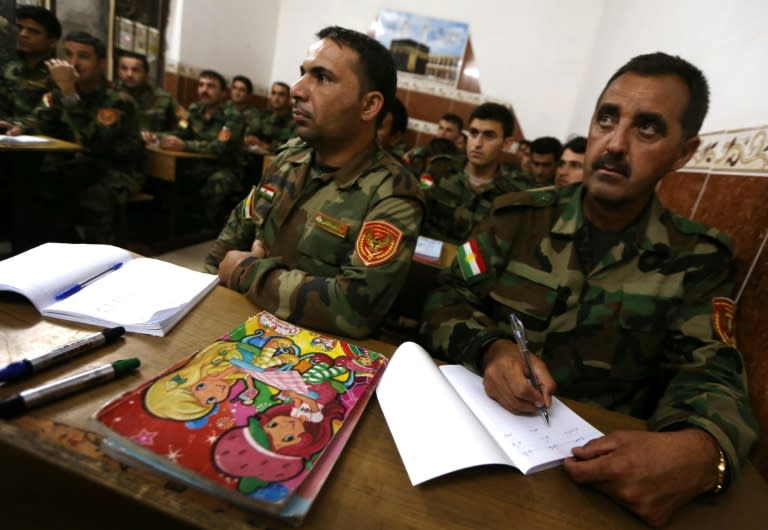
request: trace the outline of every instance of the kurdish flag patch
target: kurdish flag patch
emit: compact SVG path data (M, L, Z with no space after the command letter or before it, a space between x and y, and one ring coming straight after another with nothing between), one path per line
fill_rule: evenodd
M250 219L253 217L254 209L254 203L256 196L256 188L252 186L250 193L242 204L242 217L245 219Z
M463 276L467 280L475 276L485 273L487 269L481 254L476 240L470 240L457 249L457 257Z

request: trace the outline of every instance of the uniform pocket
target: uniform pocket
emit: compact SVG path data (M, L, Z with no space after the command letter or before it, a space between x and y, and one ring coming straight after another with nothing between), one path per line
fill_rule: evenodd
M305 231L298 243L297 250L304 255L335 266L340 266L347 258L352 249L352 245L347 239L324 230L313 224L306 227Z
M495 319L499 321L508 322L508 313L513 312L520 318L527 329L533 331L544 331L547 327L552 315L554 306L557 299L559 283L551 274L541 271L523 263L515 261L510 261L496 283L490 294L491 298L497 302Z

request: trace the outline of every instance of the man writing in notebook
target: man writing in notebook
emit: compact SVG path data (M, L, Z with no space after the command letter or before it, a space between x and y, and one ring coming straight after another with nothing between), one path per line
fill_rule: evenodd
M390 54L380 43L355 31L329 26L318 33L319 40L310 48L300 69L301 77L292 85L293 113L299 138L289 141L248 197L236 206L206 260L206 271L217 272L223 284L244 294L258 306L296 324L350 337L364 337L375 331L405 281L423 215L423 196L416 179L376 143L376 130L395 97L396 71Z
M648 420L648 431L614 432L573 450L574 457L565 461L565 470L576 483L593 485L652 524L664 524L677 508L700 495L720 493L737 475L757 434L749 408L743 359L735 347L728 316L733 314L730 243L726 235L664 209L654 191L661 177L683 166L699 146L698 132L708 107L708 86L699 69L677 57L659 53L633 58L612 77L598 100L590 126L582 186L568 186L555 191L512 193L498 198L488 221L476 230L453 264L450 284L435 292L427 303L424 330L434 352L481 372L487 394L514 413L537 413L541 404L548 405L554 392ZM513 312L526 326L534 373L541 385L541 393L529 385L517 343L513 342L508 316Z

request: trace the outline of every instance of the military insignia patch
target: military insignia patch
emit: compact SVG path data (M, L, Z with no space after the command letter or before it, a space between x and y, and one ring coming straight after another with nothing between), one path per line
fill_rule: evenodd
M388 222L380 220L368 221L364 223L358 236L355 246L356 253L366 266L380 265L387 262L394 256L400 245L403 235L401 231L393 225Z
M427 174L424 174L419 178L419 182L422 189L427 190L433 187L434 185L434 181L431 175Z
M349 229L349 225L336 218L319 211L314 217L314 223L317 227L338 237L345 238Z
M715 297L712 301L712 321L713 327L718 337L728 346L736 347L736 340L734 330L734 324L735 304L732 299L724 297Z
M264 198L270 201L272 201L276 192L275 188L268 184L263 184L259 189L259 196Z
M106 126L111 126L117 121L118 115L116 111L112 109L104 108L100 108L97 113L97 120L99 124Z
M463 276L467 280L475 276L485 273L487 269L483 259L478 245L475 240L470 240L457 249L457 257Z
M222 127L218 135L218 140L221 142L227 142L230 140L231 136L231 131L225 126L223 127Z
M187 119L181 119L179 122L179 127L182 129L187 129L189 125L189 123Z
M187 113L185 109L181 107L177 107L175 114L178 119L182 120L186 120L187 116Z
M44 106L48 108L52 107L53 101L52 92L48 92L44 94L42 99Z
M249 194L245 200L242 205L242 215L244 219L250 219L253 217L254 209L254 203L256 196L256 188L252 187Z

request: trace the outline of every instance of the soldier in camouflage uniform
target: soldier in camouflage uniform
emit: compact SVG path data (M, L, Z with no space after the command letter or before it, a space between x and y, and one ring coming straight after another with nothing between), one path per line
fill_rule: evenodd
M663 524L676 509L700 494L721 492L737 475L758 432L749 409L744 362L733 341L729 315L733 314L730 243L724 234L664 209L654 191L660 178L684 165L700 143L698 133L708 105L707 83L699 69L678 58L659 53L633 58L610 79L599 100L591 122L583 184L550 191L509 194L499 198L489 219L462 248L451 270L451 284L434 293L427 302L423 330L433 352L482 373L487 394L515 413L536 413L557 388L559 395L587 401L648 420L648 431L614 432L573 449L574 458L565 460L565 470L574 481L593 485L652 524ZM534 371L542 392L531 386L508 323L509 313L517 314L528 330Z
M426 191L427 203L427 213L422 234L432 238L457 244L466 241L473 228L489 215L493 200L500 195L522 189L516 186L513 173L507 172L500 162L503 151L513 140L514 118L507 107L494 103L485 103L475 109L470 118L467 157L444 155L433 157L426 173L419 179Z
M380 43L360 33L331 26L318 33L319 41L311 47L302 66L303 75L292 87L299 138L290 141L277 156L258 186L234 209L206 261L206 271L217 272L223 284L245 294L254 304L299 325L351 337L364 337L375 331L406 279L423 214L423 195L415 179L402 165L378 147L373 138L379 121L395 94L396 71L390 54Z
M279 146L283 144L296 134L296 125L291 112L291 102L289 88L287 84L280 82L274 82L271 89L270 104L270 109L255 109L246 116L245 131L245 146L249 147L255 147L262 151L276 152Z
M237 75L232 80L230 91L230 99L225 102L226 105L234 109L243 115L244 124L253 113L259 110L251 101L251 96L253 92L253 86L252 82L248 77L241 75Z
M408 114L405 105L396 97L393 102L392 109L384 118L381 124L377 130L377 139L380 146L398 159L402 161L403 156L409 151L409 146L403 139L407 128L408 120Z
M133 99L123 92L113 88L104 77L107 50L101 41L84 32L72 32L64 38L64 60L55 59L48 62L52 78L57 82L57 88L43 96L41 104L23 120L21 132L43 134L80 144L85 150L73 154L63 153L50 153L42 165L48 183L43 188L54 204L50 208L68 219L72 205L80 207L77 214L84 229L84 239L89 242L113 242L115 213L118 205L141 189L144 177L138 166L143 149L139 134L137 112Z
M210 228L219 227L225 213L226 199L240 188L242 136L243 126L242 116L234 108L223 105L226 92L226 82L219 72L205 70L199 76L198 93L200 100L189 107L186 120L181 120L178 129L171 134L161 136L159 143L161 148L169 150L216 154L216 159L200 159L185 161L190 162L181 173L182 184L193 184L202 198L205 217Z
M119 86L135 100L139 111L140 128L145 142L151 142L152 136L147 133L166 131L172 131L176 129L180 119L186 117L186 112L176 101L171 94L157 87L151 87L147 81L149 67L146 57L132 52L122 52L118 60L118 68Z
M18 48L19 58L4 64L0 73L0 121L0 131L8 129L21 118L32 112L45 93L55 88L45 61L54 57L61 33L60 23L51 12L41 7L33 6L21 6L16 11L18 34Z
M555 177L562 151L562 145L559 140L553 137L540 137L533 141L530 146L530 159L528 162L529 169L518 174L516 178L518 179L518 184L522 189L535 190L555 185Z
M438 127L436 138L427 145L413 148L402 157L404 162L414 175L419 176L424 172L431 157L441 154L448 154L452 155L463 154L456 146L456 140L460 136L463 129L463 119L454 113L447 113L441 117L438 123ZM439 139L444 139L448 142L439 141Z

